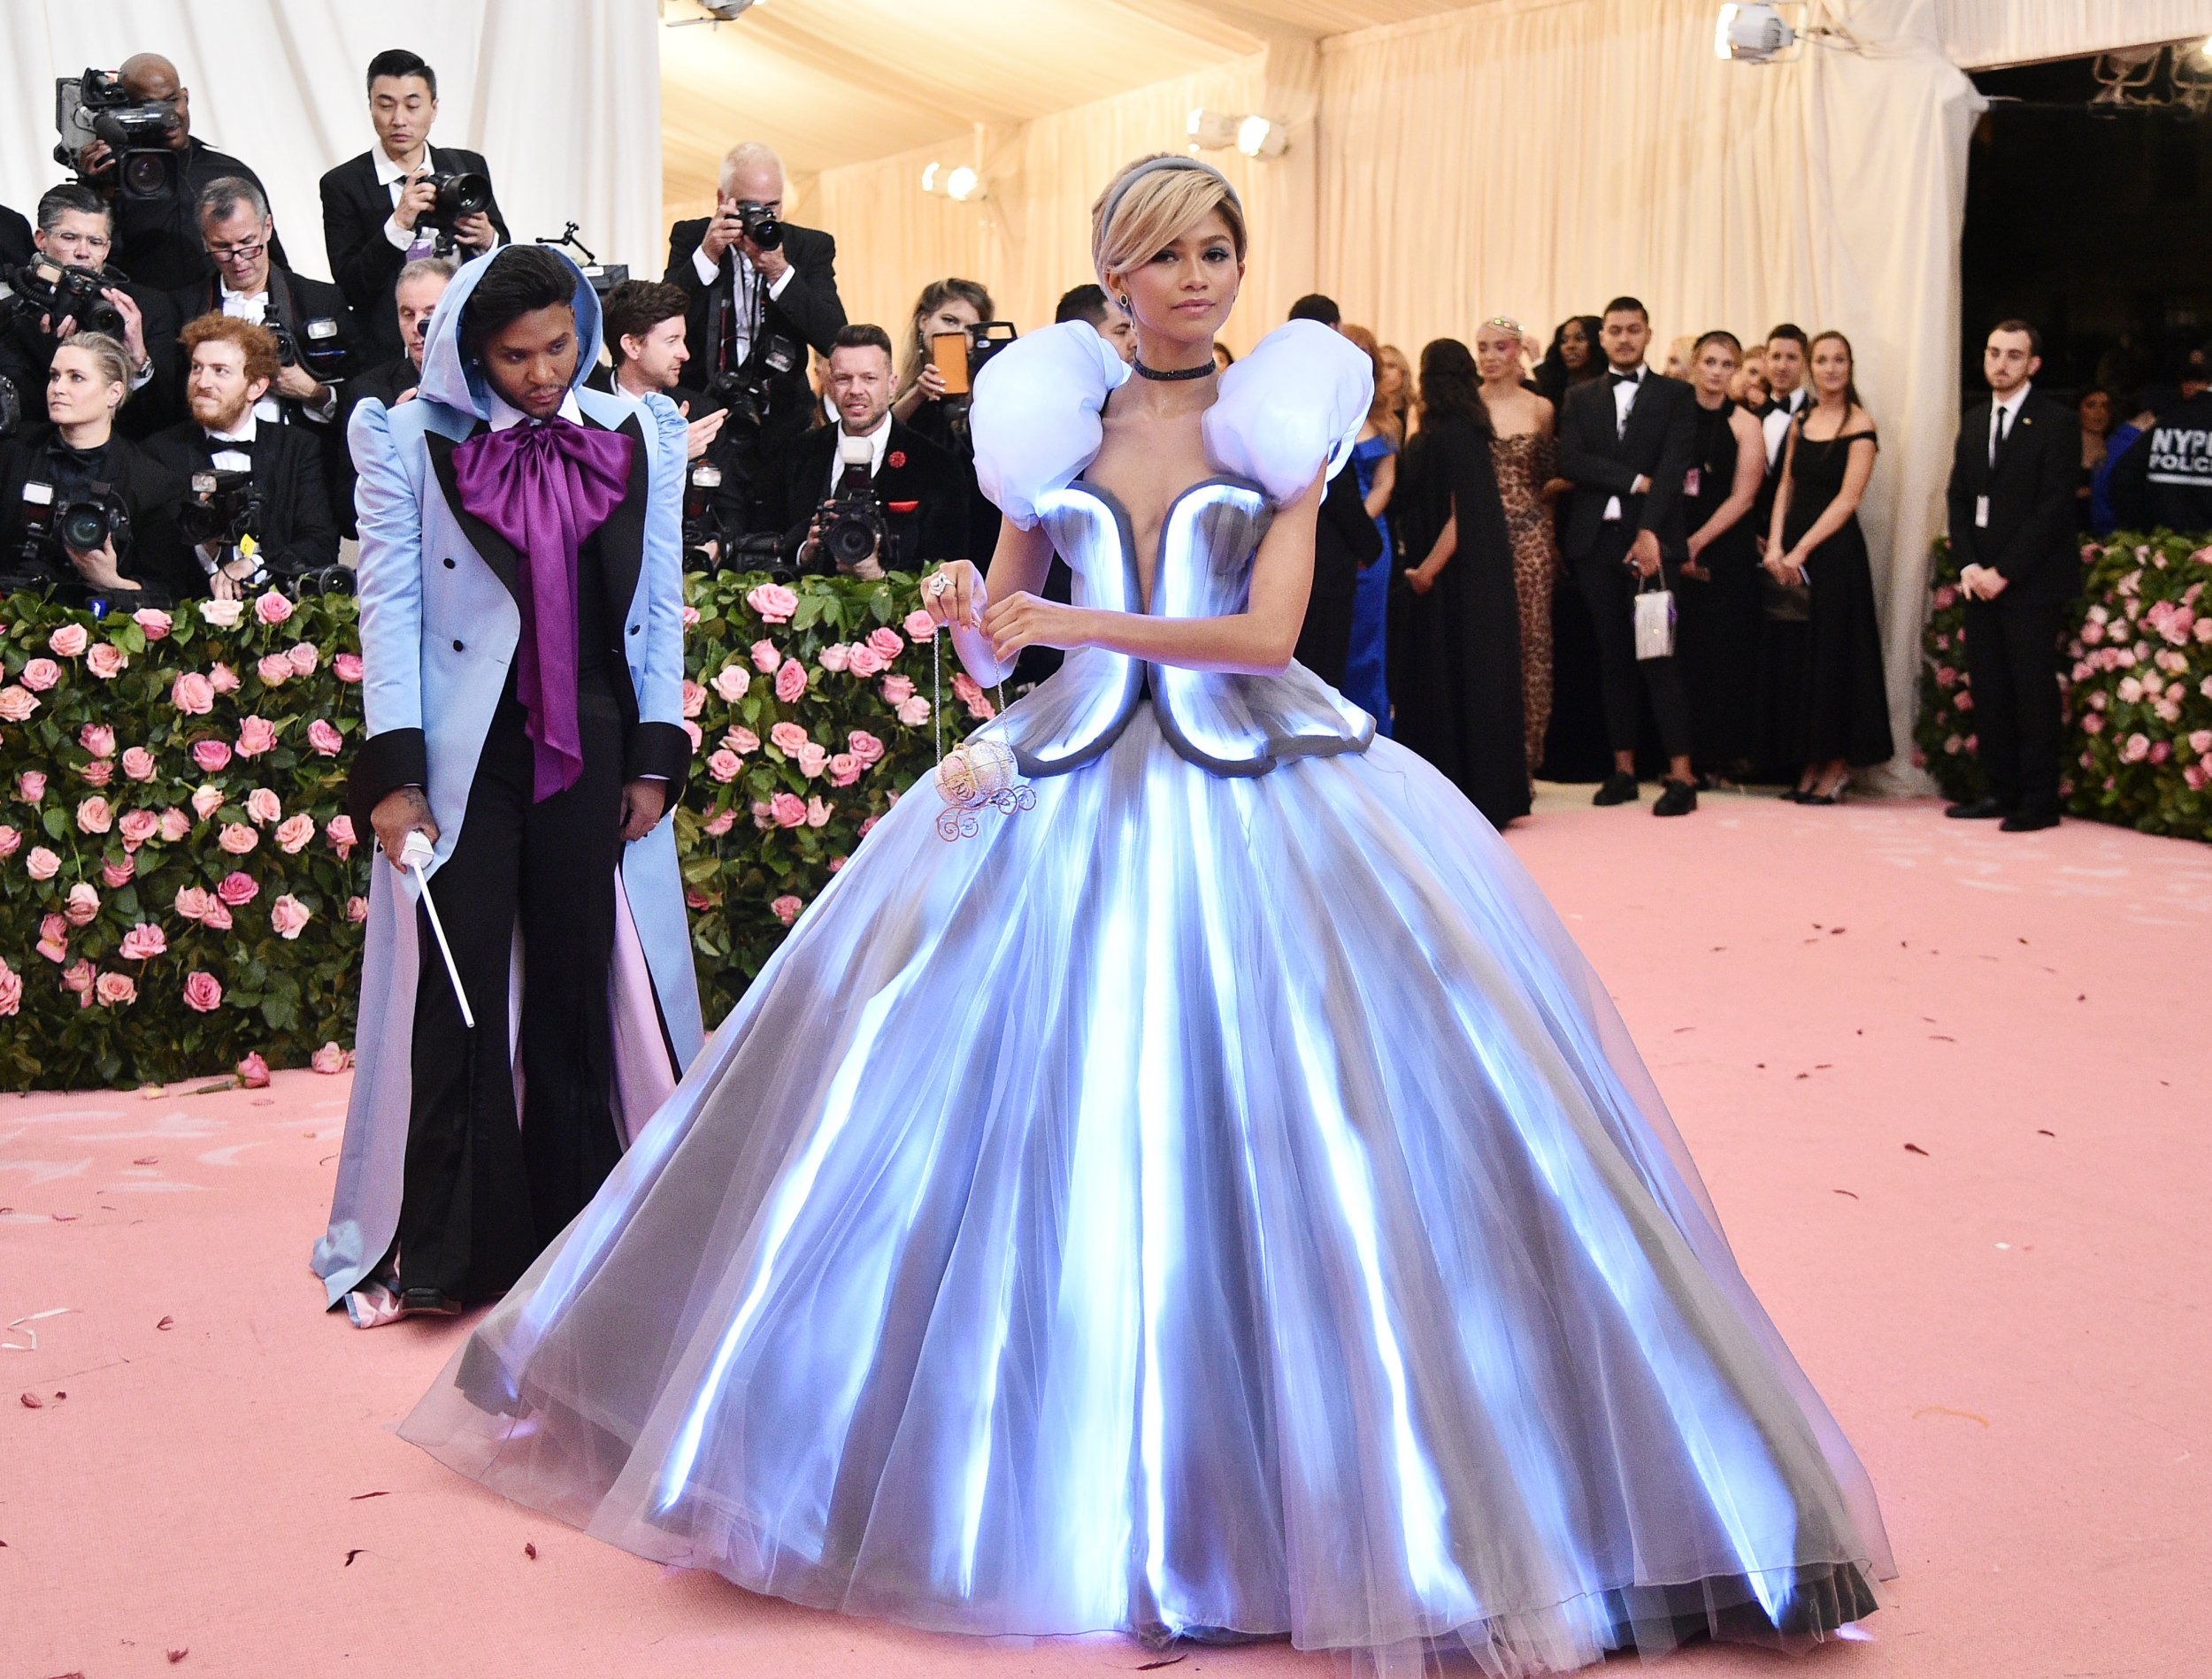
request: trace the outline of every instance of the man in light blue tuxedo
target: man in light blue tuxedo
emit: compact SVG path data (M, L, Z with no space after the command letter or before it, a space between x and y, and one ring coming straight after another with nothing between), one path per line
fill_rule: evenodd
M662 819L680 791L692 748L682 720L681 510L687 425L666 398L612 396L584 387L602 339L597 298L574 264L541 246L507 247L466 264L441 300L426 347L417 401L360 405L348 433L357 471L366 732L351 769L353 818L376 836L356 1077L330 1225L314 1256L330 1297L365 1328L414 1313L448 1314L504 1291L587 1202L703 1040L672 824ZM397 865L414 834L430 842L426 889ZM458 972L449 977L419 898L428 891Z

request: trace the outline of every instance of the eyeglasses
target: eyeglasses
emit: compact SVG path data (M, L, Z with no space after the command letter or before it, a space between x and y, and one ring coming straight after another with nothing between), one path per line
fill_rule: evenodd
M250 264L258 258L267 247L265 242L256 241L231 246L210 245L206 247L208 256L219 264Z

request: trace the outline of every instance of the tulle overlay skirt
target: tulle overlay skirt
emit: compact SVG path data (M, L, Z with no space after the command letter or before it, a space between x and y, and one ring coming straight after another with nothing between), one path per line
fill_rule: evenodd
M948 844L926 787L898 804L807 914L589 1208L467 1341L402 1433L486 1485L633 1551L812 1606L966 1633L1276 1636L1409 1668L1455 1651L1496 1675L1555 1671L1707 1630L1789 1643L1861 1616L1889 1561L1873 1497L1855 1458L1739 1274L1701 1184L1601 986L1504 844L1440 775L1392 742L1233 779L1187 764L1144 709L1089 767L1033 783L1037 805Z

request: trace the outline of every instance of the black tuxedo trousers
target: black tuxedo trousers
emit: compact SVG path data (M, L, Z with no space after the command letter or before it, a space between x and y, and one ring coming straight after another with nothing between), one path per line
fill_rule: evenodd
M1624 519L1601 524L1590 552L1569 563L1576 586L1589 608L1598 648L1601 693L1609 748L1616 752L1634 751L1638 737L1639 689L1648 697L1663 749L1671 758L1688 755L1692 751L1689 702L1676 658L1638 660L1634 642L1634 598L1643 585L1625 561L1637 529ZM1663 556L1661 576L1669 589L1679 587L1676 564Z
M2062 717L2058 681L2059 639L2069 610L2066 603L2028 597L2015 600L2009 588L1994 602L1971 599L1965 603L1963 630L1978 755L1993 795L2006 811L2035 817L2058 815Z

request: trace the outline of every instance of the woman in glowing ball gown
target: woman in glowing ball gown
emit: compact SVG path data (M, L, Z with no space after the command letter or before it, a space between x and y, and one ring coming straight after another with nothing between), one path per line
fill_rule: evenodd
M472 1334L402 1431L459 1471L618 1545L808 1605L951 1632L1046 1635L1119 1629L1154 1642L1279 1637L1394 1671L1456 1657L1493 1675L1554 1672L1707 1634L1799 1645L1861 1619L1892 1566L1873 1494L1857 1459L1740 1276L1697 1175L1601 985L1509 849L1450 784L1290 658L1308 594L1317 502L1370 407L1367 358L1325 326L1294 322L1218 375L1210 348L1244 278L1244 214L1227 180L1194 157L1163 155L1124 170L1093 211L1095 266L1136 322L1133 371L1080 321L1025 336L981 371L972 415L979 472L1006 518L987 578L962 561L924 585L968 670L988 685L1032 643L1068 649L1061 671L980 731L1010 748L1036 802L947 844L926 786L898 803L806 914L590 1206ZM1071 606L1037 595L1056 550L1078 579Z

